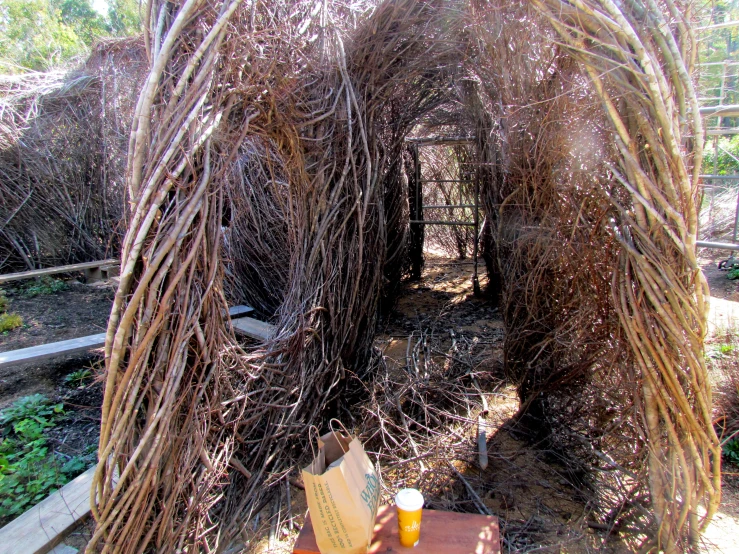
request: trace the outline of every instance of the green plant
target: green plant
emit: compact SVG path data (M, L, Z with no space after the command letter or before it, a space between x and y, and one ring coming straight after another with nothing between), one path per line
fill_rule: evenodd
M734 267L727 272L727 279L732 280L738 279L739 277L739 268L735 267Z
M4 333L19 327L23 324L22 318L18 314L2 313L0 316L0 333Z
M718 344L715 344L706 350L706 357L715 360L719 360L735 352L736 350L736 345L731 343L722 343Z
M33 394L35 395L26 396L16 401L8 408L0 412L0 425L5 426L12 425L26 419L34 419L40 422L45 420L50 422L63 413L63 403L52 404L48 398L41 394Z
M8 307L8 300L5 295L4 291L0 288L0 314L6 312Z
M0 517L16 516L45 497L53 490L64 484L83 469L84 463L73 458L64 463L53 453L49 452L45 431L53 427L64 413L62 403L53 403L43 395L37 394L22 398L0 413L0 424L3 428L3 438L0 444Z
M739 438L734 438L723 445L723 449L722 449L724 456L727 460L739 465Z
M81 386L89 379L93 376L92 372L90 368L84 368L75 371L65 376L64 381L71 386Z
M40 295L56 293L67 289L68 285L64 281L47 276L45 276L25 284L21 288L21 294L26 297L31 298Z

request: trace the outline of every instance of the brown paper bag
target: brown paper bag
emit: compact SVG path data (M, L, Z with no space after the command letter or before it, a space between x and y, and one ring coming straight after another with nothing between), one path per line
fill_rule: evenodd
M351 437L342 424L332 419L332 431L318 439L318 452L311 463L302 472L307 501L318 547L322 554L365 554L371 542L380 495L380 480L360 441ZM334 421L344 430L343 434L333 430Z

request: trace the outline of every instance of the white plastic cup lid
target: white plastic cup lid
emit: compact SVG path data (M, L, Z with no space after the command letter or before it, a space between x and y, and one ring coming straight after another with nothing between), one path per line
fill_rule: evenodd
M398 508L407 511L415 511L421 509L424 504L424 499L422 493L416 489L410 488L402 489L395 495L395 503Z

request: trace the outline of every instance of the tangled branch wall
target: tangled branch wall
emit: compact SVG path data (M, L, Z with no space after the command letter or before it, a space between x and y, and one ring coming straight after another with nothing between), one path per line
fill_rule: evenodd
M486 211L488 268L500 277L506 327L506 369L518 385L522 416L548 420L552 440L573 442L584 463L602 464L595 480L604 516L630 518L643 529L634 539L673 553L693 547L720 500L720 455L710 416L711 399L703 359L706 288L695 259L697 177L702 131L690 75L696 52L689 4L538 0L522 3L395 0L378 3L148 1L145 12L145 40L151 68L136 106L128 151L127 188L133 207L122 249L122 273L106 341L106 383L96 485L96 533L87 549L120 552L224 549L299 460L308 426L346 396L349 380L371 382L376 364L371 347L379 300L397 280L406 245L408 210L402 160L404 138L430 111L456 106L462 131L474 130ZM277 335L265 344L245 352L224 320L225 286L276 310ZM595 452L607 452L605 466Z
M125 213L125 162L133 105L143 77L148 68L140 39L123 39L99 43L83 68L70 72L34 73L0 77L0 271L5 272L96 260L117 256L125 226L121 223Z

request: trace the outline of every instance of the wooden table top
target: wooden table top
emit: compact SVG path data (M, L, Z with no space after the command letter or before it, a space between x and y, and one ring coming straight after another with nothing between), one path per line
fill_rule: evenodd
M423 509L420 540L416 548L407 548L400 546L398 539L398 526L395 506L386 505L379 508L376 521L373 541L368 551L371 554L413 553L422 554L500 554L500 535L497 517L473 514ZM293 550L293 554L319 554L309 513Z

